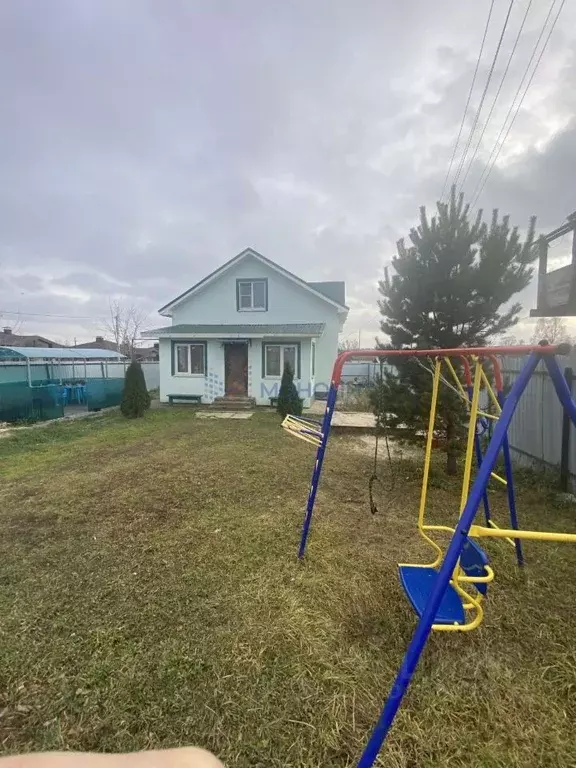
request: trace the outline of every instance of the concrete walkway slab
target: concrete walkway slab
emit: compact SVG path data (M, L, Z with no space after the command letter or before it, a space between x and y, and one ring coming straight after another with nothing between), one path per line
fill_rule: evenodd
M343 412L335 411L332 418L332 427L339 429L344 428L354 430L375 430L375 417L373 413L357 412Z
M252 418L253 412L248 411L248 412L223 411L219 412L215 411L196 411L196 418L223 419L238 419L240 420Z
M359 432L366 432L375 431L375 417L373 413L356 411L341 411L336 409L332 418L332 428L342 431ZM313 415L316 419L324 414L326 405L324 401L314 400L310 408L305 410L305 414Z

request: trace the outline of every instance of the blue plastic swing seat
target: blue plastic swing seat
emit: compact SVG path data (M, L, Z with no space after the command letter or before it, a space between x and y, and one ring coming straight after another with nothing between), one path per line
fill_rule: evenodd
M438 574L437 570L431 567L405 565L399 567L399 574L402 585L416 613L421 617L427 605L430 593ZM465 624L465 613L460 596L450 583L446 590L434 620L434 624Z
M402 586L416 613L421 617L427 605L430 593L434 585L438 572L435 568L409 565L399 566L399 573ZM452 585L448 585L434 619L434 624L464 624L466 620L462 599ZM468 539L461 554L460 565L467 576L483 577L487 575L488 557L476 543ZM484 596L487 592L487 583L479 583L474 586Z

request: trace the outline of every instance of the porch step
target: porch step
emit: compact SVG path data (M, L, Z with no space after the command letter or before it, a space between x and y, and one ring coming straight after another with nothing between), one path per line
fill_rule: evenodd
M225 395L227 396L215 398L210 408L216 410L250 410L256 407L256 402L254 398L246 396Z

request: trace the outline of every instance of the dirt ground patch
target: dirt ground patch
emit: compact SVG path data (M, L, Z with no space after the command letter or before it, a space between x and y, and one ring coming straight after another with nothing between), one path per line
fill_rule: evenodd
M388 444L390 448L390 453L393 459L398 460L408 459L418 461L422 459L422 448L388 437ZM349 436L349 441L351 449L362 454L373 458L376 445L376 435L360 435L356 437ZM387 461L387 456L386 442L383 437L379 437L378 446L378 455L381 461Z

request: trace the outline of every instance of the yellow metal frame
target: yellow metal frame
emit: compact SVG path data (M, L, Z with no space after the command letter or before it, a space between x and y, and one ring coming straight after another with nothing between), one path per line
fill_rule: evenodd
M427 494L433 442L433 435L435 423L441 372L441 358L436 358L433 376L433 383L426 444L423 475L418 516L418 528L419 532L424 539L436 551L436 557L433 562L425 565L421 564L416 564L422 567L430 567L437 568L442 561L443 551L439 545L430 537L425 533L426 527L424 522Z
M484 614L479 593L477 597L473 597L459 586L457 582L451 581L450 584L463 599L463 606L465 610L475 610L474 618L464 624L433 624L432 629L436 631L450 632L451 631L466 632L477 628L483 620Z
M474 357L475 367L475 371L480 368L481 385L485 387L489 397L493 404L496 410L496 414L484 411L477 407L477 416L481 416L498 422L502 409L495 392L479 358ZM471 404L452 362L449 358L444 358L443 362L446 364L456 385L459 395L465 400L470 413ZM506 487L508 484L506 479L495 472L491 472L491 477L498 482ZM490 520L489 525L495 530L502 530L494 521ZM512 547L516 547L513 539L509 537L500 537L505 539ZM453 528L442 527L438 527L437 530L448 530L453 531ZM429 530L433 530L429 526L425 526ZM441 376L442 381L448 382Z
M468 403L469 401L468 397L451 361L449 358L445 358L444 360L455 382L457 388L462 398Z
M424 467L418 516L418 527L420 535L435 551L437 556L433 562L428 564L414 563L399 564L411 567L437 568L443 560L443 550L427 533L434 531L454 532L454 528L449 526L425 524L425 513L435 425L440 381L443 377L441 373L442 359L437 358L434 366L432 394L425 453ZM481 605L482 595L478 591L474 597L460 585L492 582L494 578L494 571L487 565L485 577L470 577L463 574L458 562L450 583L463 600L464 610L474 612L473 618L465 623L452 625L434 624L431 628L437 631L469 631L476 628L482 622L484 613ZM470 415L468 430L466 455L460 503L460 512L462 512L468 496L471 478L475 436L479 397L483 371L481 361L476 360L472 401L470 402L450 360L445 359L449 370L457 385L459 392L469 405Z
M459 511L462 515L469 494L474 452L474 445L476 433L476 429L481 380L481 375L483 372L481 360L476 359L475 364L472 399L470 405L469 420L466 451L463 480L462 484ZM454 577L457 581L460 577L460 561L457 562L454 572Z
M501 406L499 402L496 394L485 372L482 368L481 374L484 385L485 386L489 396L492 401L498 415L501 413Z
M496 394L483 368L482 360L476 357L474 361L474 373L472 399L468 398L451 361L446 358L444 360L456 385L457 391L466 401L469 409L469 420L465 461L460 501L460 515L464 509L469 493L472 471L476 425L478 416L484 416L497 421L502 410ZM418 529L421 536L436 551L436 558L431 564L405 563L408 567L438 568L443 558L443 550L429 534L435 531L453 534L455 529L446 525L429 525L425 523L425 515L433 441L440 381L448 383L441 373L442 359L436 358L433 374L433 384L424 462L424 468L418 515ZM470 631L478 627L483 620L482 595L478 590L473 596L461 585L487 583L494 581L494 572L490 566L485 566L486 576L480 577L470 577L463 574L458 560L449 584L463 600L463 608L473 613L469 621L463 624L433 624L432 629L438 631ZM502 538L514 546L514 539L567 542L576 544L576 533L568 533L524 530L502 529L491 520L489 526L472 525L469 532L469 537L480 538ZM496 414L486 412L479 409L479 398L482 385L486 388L488 395L496 410ZM493 471L491 477L507 487L507 480Z
M520 539L576 543L576 533L569 533L545 531L520 530L510 529L495 529L477 525L472 525L470 529L469 535L478 538L484 537L499 538L510 538L512 537Z
M427 567L437 567L441 561L443 553L438 544L424 532L429 531L442 531L453 532L455 528L448 526L425 525L425 514L433 441L433 436L436 418L442 359L438 357L435 362L434 374L424 462L424 467L418 515L418 525L419 531L423 537L438 553L436 560ZM468 495L470 484L474 451L474 442L480 389L481 375L483 371L481 361L476 358L472 401L466 400L470 407L470 417L467 438L467 445L463 480L461 492L460 511L463 509ZM446 359L448 366L464 397L464 389L450 360Z

